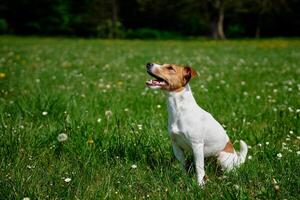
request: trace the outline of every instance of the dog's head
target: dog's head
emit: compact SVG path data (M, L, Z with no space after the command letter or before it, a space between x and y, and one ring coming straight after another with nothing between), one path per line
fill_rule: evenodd
M188 83L190 79L196 76L197 76L197 72L190 67L188 66L181 66L173 64L165 64L161 65L153 63L147 63L146 65L147 71L149 74L155 78L155 80L150 80L146 82L146 84L149 88L154 89L162 89L170 91L179 91Z

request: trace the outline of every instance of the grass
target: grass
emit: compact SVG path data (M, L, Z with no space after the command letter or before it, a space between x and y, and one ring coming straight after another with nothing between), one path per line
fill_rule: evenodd
M0 172L0 199L21 199L25 197L32 199L204 199L299 199L300 178L300 147L300 100L300 39L239 40L235 41L152 41L92 40L55 38L27 38L3 36L0 40ZM144 83L149 77L145 71L145 62L156 61L167 63L189 64L199 72L200 76L190 82L194 95L199 104L225 126L232 141L245 140L251 147L248 152L250 157L243 166L234 172L224 174L219 172L214 162L209 160L206 164L206 172L210 179L202 190L198 187L194 173L185 173L181 169L178 161L174 158L167 132L167 114L164 94L160 91L147 90ZM58 142L57 137L61 132L67 134L69 138L64 142Z

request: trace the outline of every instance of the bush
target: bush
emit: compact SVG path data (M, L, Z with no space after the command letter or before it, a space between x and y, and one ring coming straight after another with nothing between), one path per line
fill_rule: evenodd
M143 28L139 28L141 29L129 30L127 31L126 38L131 39L176 39L181 38L181 35L177 33L173 32L156 30L157 29Z
M8 28L6 20L2 18L0 18L0 34L3 34L7 32L7 28Z
M244 27L242 25L238 24L233 24L235 25L229 25L226 32L226 36L230 38L235 37L242 37L244 35L245 31Z

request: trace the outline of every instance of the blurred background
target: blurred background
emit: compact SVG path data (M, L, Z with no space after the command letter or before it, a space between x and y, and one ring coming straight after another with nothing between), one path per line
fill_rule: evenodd
M235 38L248 37L246 38L273 37L294 37L300 35L300 0L294 0L184 0L75 0L0 0L0 34L29 35L68 36L109 38L174 39L200 37L211 37L216 39Z

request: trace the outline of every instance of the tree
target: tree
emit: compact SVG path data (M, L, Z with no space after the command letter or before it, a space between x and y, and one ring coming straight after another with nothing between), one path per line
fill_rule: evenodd
M267 16L277 14L281 14L285 12L290 10L289 8L289 4L288 0L243 0L243 4L242 6L244 10L248 13L254 13L256 16L256 20L255 37L258 38L261 36L261 29L264 20Z

